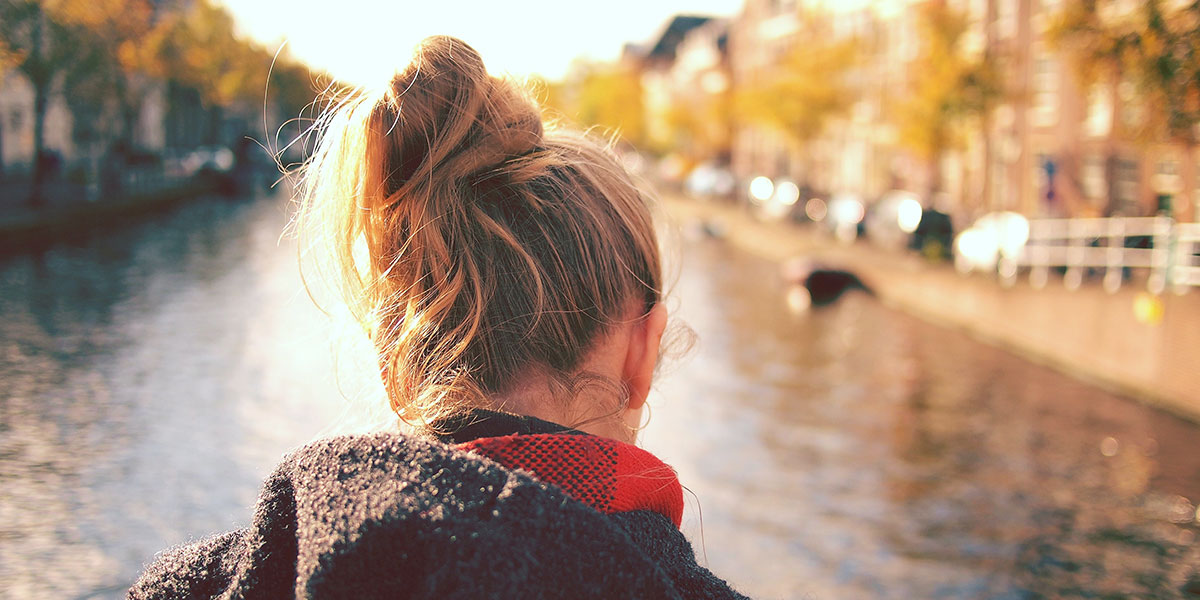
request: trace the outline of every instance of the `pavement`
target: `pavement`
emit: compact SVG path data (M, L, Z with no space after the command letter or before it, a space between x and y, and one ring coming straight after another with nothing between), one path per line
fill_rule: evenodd
M1036 290L1024 276L1009 288L987 274L959 275L948 262L935 263L908 251L882 249L862 240L849 244L840 243L817 227L759 220L742 207L669 195L660 200L665 213L681 227L695 229L703 223L708 231L749 252L780 263L798 257L855 273L888 305L934 323L963 330L980 341L999 346L1040 364L1045 364L1098 386L1200 423L1200 287L1185 294L1150 295L1136 279L1111 295L1103 290L1097 278L1072 291L1053 275L1046 286Z

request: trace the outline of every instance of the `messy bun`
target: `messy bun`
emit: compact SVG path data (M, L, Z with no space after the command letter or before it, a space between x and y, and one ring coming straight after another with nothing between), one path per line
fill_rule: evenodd
M413 61L393 78L382 99L374 105L369 124L369 157L394 168L384 183L383 196L389 197L397 194L411 196L432 187L466 181L472 176L534 150L542 140L543 126L539 110L516 86L488 75L481 58L475 50L454 38L439 36L426 39L418 48Z
M628 315L631 304L646 312L660 301L662 277L658 247L646 201L610 149L581 134L545 129L538 106L519 85L489 75L477 51L458 39L439 36L422 41L410 62L380 95L359 94L336 103L321 121L321 137L301 184L301 226L332 244L349 306L373 338L391 405L401 417L420 426L487 403L487 397L507 391L527 369L541 369L558 379L587 376L576 371L599 333Z

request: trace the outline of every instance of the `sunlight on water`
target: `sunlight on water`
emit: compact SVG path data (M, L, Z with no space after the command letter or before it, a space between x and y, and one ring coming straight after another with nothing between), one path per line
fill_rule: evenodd
M1197 524L1189 511L1200 494L1200 459L1194 451L1197 427L1100 391L967 338L889 310L865 296L852 294L833 307L796 312L775 267L712 241L690 244L678 292L681 316L698 331L699 348L660 385L643 443L676 467L691 492L683 529L704 546L710 566L754 597L1014 598L1112 594L1145 597L1185 597L1200 578L1200 551L1194 543Z
M285 215L274 201L253 204L198 204L151 224L37 254L9 258L0 265L4 351L0 374L9 391L2 406L0 525L0 587L17 597L71 597L96 593L120 597L144 561L163 548L244 522L261 481L285 451L328 431L346 403L341 396L367 398L373 392L362 375L338 385L331 373L334 342L326 323L300 288L294 248L278 242Z

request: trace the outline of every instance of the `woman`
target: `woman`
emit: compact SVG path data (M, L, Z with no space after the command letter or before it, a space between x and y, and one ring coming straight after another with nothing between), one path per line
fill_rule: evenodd
M319 146L303 177L301 225L332 242L347 301L373 340L391 406L415 433L341 437L313 443L285 459L265 484L250 527L168 552L151 566L130 592L130 597L564 597L715 598L742 597L695 562L691 547L678 529L682 511L681 485L670 468L634 444L665 329L659 250L646 201L614 156L586 136L544 129L538 107L515 85L488 75L477 52L456 38L427 38L382 95L343 101L327 120Z

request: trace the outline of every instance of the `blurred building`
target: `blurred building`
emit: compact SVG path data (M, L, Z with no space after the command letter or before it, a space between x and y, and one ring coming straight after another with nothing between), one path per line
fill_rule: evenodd
M773 77L783 58L799 41L796 34L799 28L799 8L794 1L747 0L741 13L730 26L729 43L731 80L736 89L747 89ZM790 146L786 132L777 129L735 120L733 126L733 133L731 162L734 174L743 181L759 175L775 178L792 175L802 168L798 150Z
M899 54L878 51L879 44L888 42L878 14L870 8L827 10L821 3L790 0L747 0L741 13L730 26L730 71L734 90L754 89L786 75L787 59L794 53L802 53L814 40L809 37L818 31L823 44L854 40L864 41L857 51L868 58L848 66L843 79L857 92L855 101L830 117L824 133L811 140L798 140L787 131L735 117L732 138L732 160L735 173L744 180L760 175L801 181L815 193L850 192L868 196L878 195L891 187L894 138L893 127L883 116L883 108L889 97L896 97L905 86L904 70L890 64Z
M727 161L728 150L729 122L722 112L729 89L729 83L726 41L728 21L705 16L679 15L668 21L650 42L640 49L638 58L647 132L651 145L683 153L694 159L710 158Z
M1197 182L1197 156L1176 145L1138 140L1130 132L1145 111L1153 109L1142 102L1132 81L1099 82L1084 89L1066 57L1052 50L1045 38L1052 18L1064 3L1060 0L992 0L1000 5L1003 27L997 27L995 45L1012 60L1011 79L1018 83L1012 101L1006 141L1015 148L1008 158L1006 177L1022 200L1020 207L1035 214L1102 215L1150 215L1165 209L1181 220L1196 221L1200 192Z
M34 151L34 90L27 80L14 70L0 75L0 164L6 172L17 171L26 171L32 166ZM73 133L73 120L65 99L60 95L54 95L47 108L44 146L69 159L74 158L76 151Z
M37 97L43 99L42 163L51 179L63 176L75 183L94 183L102 169L112 173L131 166L143 172L184 162L187 156L245 145L244 138L257 127L262 139L272 134L265 123L283 123L311 100L312 84L308 69L237 37L232 17L217 4L190 0L149 0L143 6L112 14L90 11L86 4L54 5L39 2L33 12L11 9L0 22L0 37L17 60L0 68L0 174L18 181L30 174L36 162ZM125 57L123 48L145 46L146 56ZM29 73L44 73L40 94L36 94Z
M1139 140L1129 131L1146 108L1131 81L1101 82L1084 88L1066 55L1055 50L1048 39L1052 21L1065 5L1064 0L958 0L950 4L969 16L972 38L982 40L984 50L997 61L1005 88L1005 99L991 114L987 131L969 141L976 150L965 168L978 174L972 179L983 187L963 192L981 198L975 210L1012 209L1031 216L1145 216L1165 210L1182 220L1196 220L1200 191L1197 181L1196 157L1177 145Z
M809 42L802 31L805 20L818 19L834 39L848 35L860 41L860 60L845 76L856 92L854 104L832 118L820 136L801 146L784 131L734 119L731 164L741 180L759 175L804 179L819 193L853 192L870 199L895 186L922 193L932 189L941 190L937 198L925 198L963 221L992 210L1015 210L1030 216L1150 215L1166 209L1182 220L1195 220L1200 209L1200 156L1178 145L1147 143L1126 133L1144 110L1132 81L1115 81L1082 88L1067 58L1054 50L1048 40L1049 25L1066 0L902 0L848 5L831 0L748 0L729 28L729 68L734 89L746 89L778 75L788 53ZM909 96L914 75L924 68L919 7L930 2L940 2L966 19L967 27L957 50L970 58L986 57L998 70L1004 94L976 125L965 129L961 143L950 145L934 162L919 157L899 143L893 108Z

